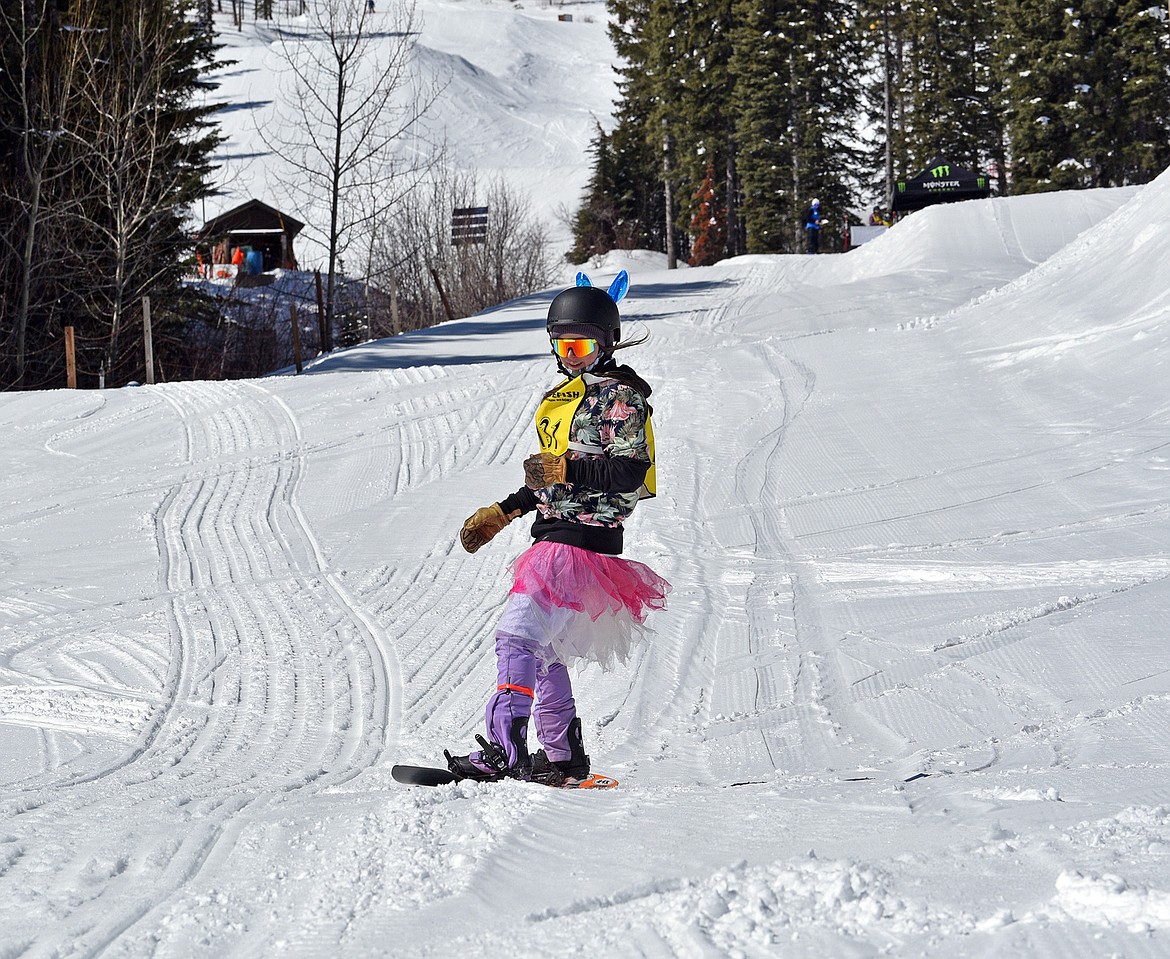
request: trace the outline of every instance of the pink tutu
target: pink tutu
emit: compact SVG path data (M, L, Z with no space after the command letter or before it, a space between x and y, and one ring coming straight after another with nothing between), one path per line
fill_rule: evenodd
M510 592L527 594L544 608L559 607L587 613L594 622L604 613L616 614L624 608L637 623L644 623L649 611L663 609L670 584L644 564L559 543L537 542L513 562L511 569L515 581Z
M651 632L645 624L649 611L663 609L670 584L644 564L559 543L537 542L512 563L513 584L510 593L515 600L526 599L531 603L518 607L512 602L501 628L510 629L541 645L550 646L561 659L582 658L607 666L617 659L625 661L634 638L644 638ZM608 613L605 623L597 622Z

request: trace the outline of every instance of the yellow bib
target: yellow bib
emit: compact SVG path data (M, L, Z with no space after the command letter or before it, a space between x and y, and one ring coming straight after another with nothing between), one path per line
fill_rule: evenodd
M538 408L535 420L541 451L563 456L571 449L589 453L601 453L604 449L576 442L571 439L572 423L577 410L585 395L586 385L582 375L562 383L545 398ZM656 496L656 479L655 456L653 432L649 414L644 422L650 465L642 487L638 491L640 499Z
M547 396L540 405L536 414L536 425L541 451L563 456L568 451L572 422L577 409L584 397L586 388L582 377L578 376L563 383Z
M639 493L639 499L656 497L656 466L654 440L650 414L647 414L645 422L645 428L647 448L650 459L650 465Z

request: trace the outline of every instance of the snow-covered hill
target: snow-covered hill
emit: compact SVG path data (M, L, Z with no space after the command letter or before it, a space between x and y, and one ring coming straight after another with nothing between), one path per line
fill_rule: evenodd
M603 0L574 0L522 4L499 0L415 0L415 26L419 28L409 88L441 91L413 136L402 138L396 154L411 163L441 147L453 168L478 174L483 185L501 176L518 195L527 196L560 251L572 246L565 214L576 211L592 167L589 148L597 122L609 129L617 91L613 52L606 31L607 16ZM238 32L226 14L216 15L225 66L214 75L219 87L208 94L208 103L223 105L216 115L226 139L215 158L217 196L207 199L197 212L202 221L255 197L310 224L296 243L300 261L307 269L320 265L325 249L314 226L328 224L328 210L312 207L302 180L283 157L270 150L260 130L278 142L279 115L296 115L297 105L278 102L293 95L281 84L278 28L299 29L304 18L286 18L286 0L278 0L274 21L247 21ZM398 42L390 28L400 23L399 5L382 1L374 15L373 56Z
M445 746L468 745L493 679L492 630L506 587L506 565L526 542L519 523L473 557L454 538L464 515L518 487L537 393L551 380L541 324L552 290L480 316L324 358L301 378L0 397L6 462L0 511L0 713L3 801L0 956L559 955L590 948L611 955L1163 955L1170 930L1170 695L1166 360L1170 322L1158 259L1170 252L1170 178L1142 189L970 203L919 213L867 247L842 257L754 257L677 273L615 258L598 275L634 268L625 322L652 335L634 359L655 387L661 495L633 517L630 554L657 567L676 587L654 644L625 669L576 678L594 763L623 780L610 794L569 794L518 784L409 790L390 781L393 761L433 761Z
M599 282L630 268L625 328L652 336L627 356L653 385L660 493L631 519L627 551L675 584L653 643L624 668L576 675L577 698L593 763L622 781L613 792L563 792L517 783L409 789L391 781L393 762L434 762L444 747L469 748L494 682L493 629L525 530L517 523L474 556L457 546L463 518L520 486L538 394L554 380L542 325L552 289L474 317L322 358L299 377L0 397L0 957L700 956L1164 957L1170 949L1170 409L1165 381L1170 347L1170 173L1145 188L979 201L923 211L846 256L745 257L705 269L667 271L653 254L618 255L592 267Z

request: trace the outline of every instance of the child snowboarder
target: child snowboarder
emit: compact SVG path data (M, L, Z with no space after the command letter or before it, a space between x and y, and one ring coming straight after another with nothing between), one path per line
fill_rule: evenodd
M540 513L532 527L533 544L512 564L513 585L495 636L499 685L486 706L487 741L478 736L483 749L461 757L445 753L450 771L460 778L489 781L510 777L556 785L589 777L589 765L565 660L581 658L608 666L615 658L624 660L636 635L644 635L648 610L664 608L670 585L644 564L621 558L624 522L640 498L653 494L653 440L649 425L651 388L632 368L614 362L614 351L643 341L621 344L618 304L629 283L624 270L607 292L591 286L585 274L578 274L576 287L561 292L550 305L546 327L563 381L546 394L537 412L536 425L541 450L524 461L525 485L499 502L477 510L461 527L461 545L472 554L515 519L534 510ZM527 748L528 722L533 713L541 749L533 758Z

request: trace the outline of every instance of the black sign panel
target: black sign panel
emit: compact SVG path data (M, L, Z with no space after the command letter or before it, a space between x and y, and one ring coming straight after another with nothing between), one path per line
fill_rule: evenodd
M474 207L456 208L452 213L451 240L453 246L484 242L487 235L488 213L488 207Z
M984 175L964 169L942 157L935 157L927 167L912 177L898 182L893 199L893 210L901 212L915 210L937 203L979 198L990 196L990 179Z

